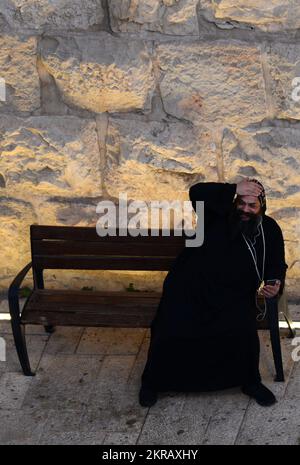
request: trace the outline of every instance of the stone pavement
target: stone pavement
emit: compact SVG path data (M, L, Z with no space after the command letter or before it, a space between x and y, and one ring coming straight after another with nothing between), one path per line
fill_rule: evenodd
M212 393L160 393L158 401L151 409L141 407L138 402L140 378L146 359L150 334L150 329L86 328L58 327L53 335L47 335L41 326L29 326L27 330L28 349L32 367L36 372L36 377L25 377L21 372L14 345L9 322L0 321L0 336L4 338L7 346L7 361L0 363L0 444L143 444L147 445L256 444L300 444L300 362L293 362L291 352L296 348L286 336L286 330L282 330L282 344L286 382L280 383L273 382L274 370L268 331L259 331L261 343L261 372L264 383L276 394L278 401L273 407L260 407L236 388ZM300 321L300 305L289 305L294 319ZM0 308L3 312L4 300Z

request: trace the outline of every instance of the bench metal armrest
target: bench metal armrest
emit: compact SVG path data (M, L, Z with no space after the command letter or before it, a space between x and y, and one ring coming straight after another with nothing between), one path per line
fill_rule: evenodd
M11 318L15 320L19 320L20 316L19 297L19 291L21 283L32 266L32 262L30 262L22 269L14 279L10 285L8 291L8 297L9 307Z

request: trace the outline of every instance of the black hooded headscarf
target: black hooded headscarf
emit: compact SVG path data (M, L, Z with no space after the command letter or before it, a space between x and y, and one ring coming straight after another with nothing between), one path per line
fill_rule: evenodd
M248 181L254 182L260 185L262 189L262 193L258 197L260 203L261 209L261 213L258 215L250 214L250 219L247 221L241 221L241 213L237 208L237 203L239 195L236 196L233 203L232 209L228 218L229 223L230 227L230 235L233 240L239 232L244 233L248 238L252 239L257 232L258 225L259 225L266 210L266 198L264 186L257 180L253 178L251 179L248 178Z

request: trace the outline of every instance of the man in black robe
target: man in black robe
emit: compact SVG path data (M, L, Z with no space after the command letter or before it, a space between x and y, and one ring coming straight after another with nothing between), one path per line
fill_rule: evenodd
M196 212L196 201L204 201L204 243L198 247L185 247L175 260L163 283L163 293L155 316L151 325L151 336L147 361L142 375L139 399L141 405L149 407L156 402L158 391L210 391L240 386L244 393L255 398L260 405L272 405L276 400L272 392L262 384L259 369L259 344L255 309L257 292L266 297L272 297L283 290L286 270L283 235L281 229L275 220L265 214L266 208L265 192L262 184L254 179L245 179L237 184L208 182L195 184L189 190L189 197ZM276 279L276 285L262 285L268 280Z

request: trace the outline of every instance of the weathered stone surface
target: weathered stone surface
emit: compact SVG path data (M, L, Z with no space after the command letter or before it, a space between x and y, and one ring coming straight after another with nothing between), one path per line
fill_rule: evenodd
M4 334L1 332L1 337L3 337L5 341L6 345L6 361L0 363L0 375L4 375L6 373L5 379L9 378L8 373L13 373L13 375L17 375L24 376L22 370L18 357L13 336L10 334ZM44 349L48 339L48 334L47 336L43 327L44 332L40 334L30 334L30 328L26 329L26 340L28 352L30 360L31 369L35 372L38 366ZM18 403L18 399L12 399L15 401ZM12 408L8 406L4 408ZM2 327L2 321L1 324Z
M93 30L97 30L103 21L104 15L101 0L86 0L83 2L79 0L45 0L8 0L1 0L1 13L3 17L12 29L35 29L41 31L50 29L67 30Z
M0 411L8 408L13 409L17 409L21 408L25 395L29 388L32 382L33 377L26 377L21 373L13 373L5 372L0 378Z
M17 200L2 195L0 199L1 225L0 232L1 254L0 277L1 275L1 287L5 288L17 273L31 260L30 251L29 226L37 220L34 212L30 203L22 200Z
M93 355L61 355L70 349L68 336L64 349L62 336L59 342L59 353L51 347L52 356L41 344L41 337L32 335L29 339L29 352L39 366L37 377L27 381L23 375L16 375L20 370L18 364L10 365L9 373L0 374L0 385L4 388L1 397L5 402L1 411L0 444L101 444L131 443L150 444L196 444L297 444L299 435L299 364L291 360L291 351L297 348L288 338L281 339L286 380L284 384L273 382L274 367L268 331L264 331L261 339L262 373L264 383L277 395L278 403L270 409L264 409L240 392L239 388L209 393L188 393L168 392L159 394L158 402L148 410L138 404L138 393L141 381L135 368L138 363L139 375L146 360L148 344L144 343L133 367L133 357L121 351L119 355L111 355L104 358ZM98 353L98 340L94 338L90 354ZM299 313L299 306L294 306L292 314L294 319ZM14 351L12 336L10 336L9 355ZM117 332L112 338L112 345L118 345ZM47 345L51 345L52 334Z
M145 332L145 328L86 328L77 349L77 354L99 354L106 355L121 354L119 353L133 355L138 353Z
M299 128L287 127L265 126L257 129L241 129L225 130L223 138L222 147L224 162L224 171L225 177L228 181L248 176L261 178L266 190L267 200L267 208L269 206L271 211L275 208L299 206L300 194L300 154L299 150L300 136L300 132Z
M198 26L196 8L198 0L128 0L113 0L109 2L112 27L114 31L129 32L137 32L145 30L152 31L156 31L168 34L185 35L198 35Z
M300 208L292 207L286 207L273 210L271 216L279 223L281 227L284 232L286 260L289 265L288 274L289 278L296 278L300 276L300 243L299 239L300 235ZM295 292L295 289L291 282L291 290L289 291Z
M39 78L36 67L36 37L21 38L17 36L1 34L0 39L0 77L5 80L5 101L0 101L0 113L23 112L30 112L39 108L40 104L40 97Z
M22 444L26 444L30 445L39 443L40 438L48 415L48 411L39 410L32 408L27 408L25 409L6 409L1 411L1 419L0 440L1 445L15 444L17 445Z
M200 0L200 9L205 18L216 23L219 27L226 28L232 23L237 27L244 25L253 26L266 31L271 32L283 30L296 29L300 27L300 8L297 0L270 0L266 2L262 0Z
M240 392L239 388L221 392L219 392L209 398L200 398L199 401L203 406L204 410L206 410L205 400L212 401L207 410L211 412L211 417L203 438L203 445L234 445L238 433L244 418L248 403L248 398Z
M24 400L23 407L34 407L43 410L60 409L67 409L80 411L88 405L89 396L98 374L102 361L100 356L94 356L64 355L60 354L50 355L48 354L43 356L36 375L34 384L31 390L26 393Z
M275 117L283 119L288 119L290 118L300 120L300 114L299 87L300 66L299 62L300 48L299 44L273 43L267 46L261 48L265 58L266 68L265 79L266 77L266 87L269 97L269 105L270 117ZM293 83L294 78L299 79ZM299 13L300 15L300 6Z
M151 408L150 412L147 416L140 436L137 444L159 445L163 444L172 445L191 445L201 444L205 431L208 426L208 419L198 415L194 415L192 416L187 414L181 415L175 413L167 416L151 414Z
M160 86L163 101L166 112L174 116L187 119L195 123L204 122L214 123L215 128L218 124L223 127L234 123L239 125L262 120L266 115L266 107L263 76L262 72L260 52L256 47L243 44L228 42L200 43L182 43L162 44L157 47L157 54L159 65L162 71Z
M111 390L103 391L101 385L99 392L95 383L95 390L91 395L88 408L82 418L82 424L88 426L91 432L95 432L105 430L109 433L111 432L126 433L140 433L144 423L147 414L147 410L139 405L138 400L138 394L129 392L120 385L117 385L115 389Z
M139 435L139 433L134 433L110 432L112 433L107 433L107 434L103 443L105 445L135 445L138 439Z
M38 219L39 224L53 224L71 226L95 226L99 217L96 211L97 204L102 200L102 197L68 197L39 195L39 196L34 199L34 204ZM43 208L46 202L47 208Z
M6 190L15 195L31 198L33 194L39 194L75 196L98 196L101 192L101 174L99 168L99 155L95 122L91 120L85 120L75 117L49 117L45 116L26 118L3 117L0 120L0 131L1 171L6 182Z
M45 349L44 354L49 354L53 355L60 354L74 354L79 343L83 332L85 328L79 327L56 327L54 333L50 334L49 340Z
M96 35L67 38L57 37L53 39L45 39L41 45L41 55L43 64L50 74L54 78L65 104L96 112L130 111L140 109L149 109L151 98L155 85L151 61L148 48L142 40L134 40L120 39L106 33L100 33Z
M240 431L236 441L236 445L255 445L291 445L299 444L299 431L300 423L299 418L300 416L299 399L291 398L286 398L276 403L271 409L264 409L253 401L251 403L249 407Z
M120 193L127 193L128 199L151 200L188 200L188 185L199 179L204 179L206 175L213 179L217 179L217 168L216 145L213 133L205 128L195 128L183 123L151 122L145 123L134 120L123 120L111 117L108 128L107 145L107 166L105 176L105 185L109 194L118 197Z

